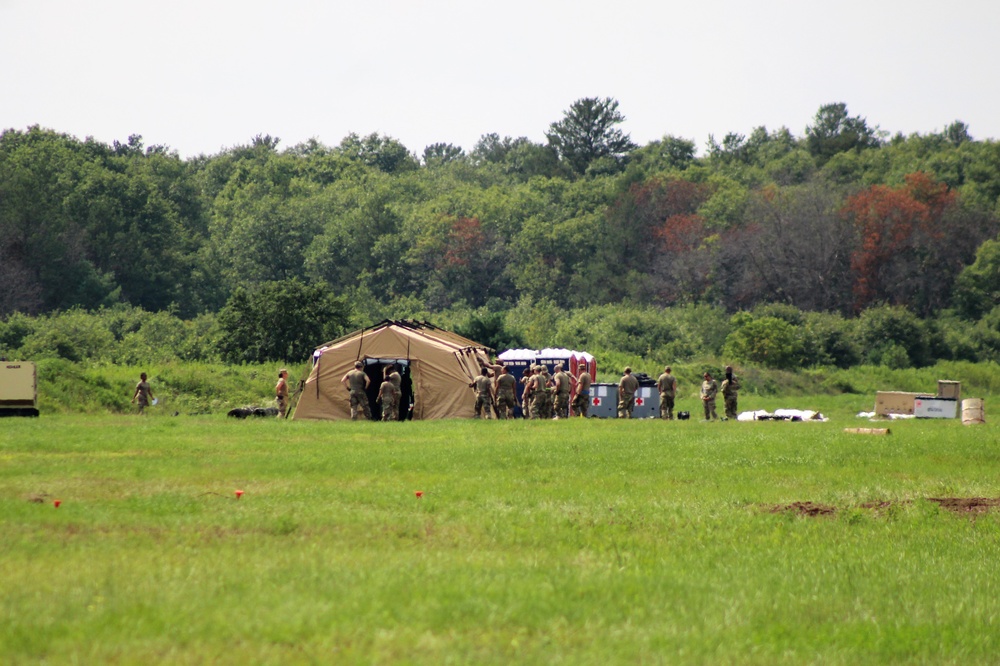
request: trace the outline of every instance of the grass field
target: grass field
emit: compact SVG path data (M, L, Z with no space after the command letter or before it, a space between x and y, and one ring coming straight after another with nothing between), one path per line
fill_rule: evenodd
M950 511L931 498L1000 498L1000 430L992 423L964 428L958 421L893 421L889 437L845 434L843 427L871 425L853 417L855 397L823 398L830 423L548 422L315 423L211 417L55 416L0 422L0 663L95 664L438 663L618 664L997 664L1000 656L1000 509Z

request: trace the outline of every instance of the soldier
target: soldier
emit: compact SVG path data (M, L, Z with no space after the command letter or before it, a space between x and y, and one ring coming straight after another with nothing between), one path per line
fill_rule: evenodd
M389 364L386 369L389 381L393 384L394 390L394 396L392 404L392 419L398 421L400 412L400 405L402 396L401 385L401 375L396 369L394 364Z
M360 407L366 420L371 420L371 413L366 392L371 380L363 370L364 363L360 360L355 362L355 370L349 372L345 374L341 381L350 394L350 402L351 420L357 420L358 412Z
M475 406L475 418L489 418L491 407L493 403L492 382L488 375L488 371L486 367L482 367L480 376L475 379L469 386L475 390L477 395Z
M133 397L131 401L133 403L138 402L138 414L144 414L144 408L150 405L153 398L153 393L150 385L147 379L147 374L144 372L140 374L140 382L137 383Z
M569 418L569 403L571 387L571 380L569 374L563 371L562 363L555 366L555 374L553 378L554 391L555 395L554 414L554 420Z
M719 419L716 412L716 399L718 391L718 384L711 376L709 372L704 372L704 380L701 387L701 398L703 402L705 418L706 421Z
M554 402L553 393L553 384L547 367L543 363L540 367L540 371L543 381L543 386L540 395L543 399L542 406L540 413L540 418L549 419L553 418L553 406Z
M536 419L545 418L547 394L546 390L547 380L545 375L543 375L543 366L535 365L533 372L532 380L530 384L531 399L530 414L530 419Z
M520 380L523 386L522 391L522 417L526 419L530 418L530 407L532 403L531 389L533 384L534 370L534 366L527 366Z
M592 383L591 375L587 371L587 363L579 363L579 374L572 404L573 412L585 418L587 417L590 403L590 387Z
M384 374L384 379L380 386L378 396L376 401L381 403L381 421L386 422L393 420L394 405L397 401L395 388L388 376Z
M506 366L501 366L500 373L495 381L497 414L499 419L513 418L516 405L516 387L517 381L508 371Z
M492 377L495 382L504 366L503 366L495 356L492 362L486 362L481 359L477 359L481 368L485 368L489 371L488 376ZM494 402L491 406L493 411L498 419L501 418L499 406Z
M619 386L618 418L631 419L635 403L635 394L639 388L639 382L631 373L631 367L626 367L622 378L620 379Z
M288 405L288 385L287 381L288 373L287 369L282 368L278 374L278 381L275 388L277 404L280 418L286 418Z
M660 375L657 381L657 386L660 398L660 418L666 420L672 420L677 384L676 379L671 373L671 366L666 366L663 374Z
M733 419L737 418L737 412L738 392L741 387L738 379L734 376L732 366L726 366L725 370L726 378L721 385L721 391L724 399L725 415L725 419Z

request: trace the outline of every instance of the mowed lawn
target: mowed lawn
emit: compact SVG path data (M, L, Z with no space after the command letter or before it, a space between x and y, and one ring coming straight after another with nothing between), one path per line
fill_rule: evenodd
M992 424L968 427L956 420L892 422L890 436L852 435L842 429L874 425L843 413L829 423L723 423L634 421L343 423L153 416L48 417L0 420L0 663L146 664L387 663L448 664L876 664L909 663L996 664L1000 659L1000 508L955 512L930 498L1000 498L1000 430Z

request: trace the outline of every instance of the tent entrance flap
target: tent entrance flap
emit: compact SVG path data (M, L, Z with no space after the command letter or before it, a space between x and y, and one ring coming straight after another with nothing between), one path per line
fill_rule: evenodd
M381 384L384 380L386 370L391 364L401 377L401 395L399 409L399 421L412 419L414 400L414 392L411 371L411 363L408 359L388 358L376 358L366 357L363 359L364 365L364 370L370 381L367 392L373 420L381 420L381 403L376 402Z

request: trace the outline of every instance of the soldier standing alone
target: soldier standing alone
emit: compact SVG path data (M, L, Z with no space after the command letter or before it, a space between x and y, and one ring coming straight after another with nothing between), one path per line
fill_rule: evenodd
M722 382L721 391L724 399L725 415L725 419L736 419L738 415L737 411L738 393L741 387L738 379L734 376L732 366L725 366L726 379Z
M666 420L672 420L677 384L676 379L671 373L671 366L666 366L663 374L660 375L657 381L657 386L660 397L660 418Z
M275 389L277 405L280 418L286 418L288 406L288 385L287 381L288 373L287 369L283 369L279 370L277 383Z
M140 374L140 381L136 386L134 395L131 402L134 403L138 402L138 414L144 414L144 408L150 405L153 398L153 393L150 385L147 379L147 374L144 372Z
M625 367L623 376L620 380L619 387L618 418L622 418L631 419L635 403L635 394L639 388L639 382L631 373L631 367Z

